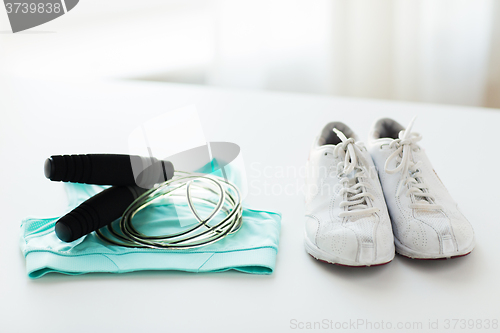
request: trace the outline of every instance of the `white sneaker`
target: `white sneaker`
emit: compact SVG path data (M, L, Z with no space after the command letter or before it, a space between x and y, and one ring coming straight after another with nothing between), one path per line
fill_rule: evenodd
M423 149L416 143L422 139L420 134L411 132L414 119L405 130L400 124L391 119L381 119L373 126L368 144L369 150L378 170L392 222L396 248L396 252L404 256L421 259L436 259L462 256L470 253L474 246L474 233L470 224L460 211L434 170Z
M381 186L371 158L366 148L360 143L355 141L355 136L352 130L341 122L333 122L326 125L312 147L307 165L306 197L305 246L307 252L315 258L330 263L351 266L366 266L386 264L394 258L395 253L392 229Z

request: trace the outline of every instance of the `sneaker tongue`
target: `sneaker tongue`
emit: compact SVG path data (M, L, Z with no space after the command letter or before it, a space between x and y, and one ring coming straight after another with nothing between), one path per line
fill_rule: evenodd
M426 197L415 196L415 202L418 203L428 204L432 204L432 202ZM419 193L424 193L421 189L417 189ZM420 182L418 178L416 178L417 182ZM411 171L409 171L410 175L411 177Z
M359 167L358 165L350 174L346 175L347 176L349 180L347 184L348 187L351 187L359 183L358 179L355 176L358 171ZM350 211L362 209L366 207L366 201L365 203L361 203L356 205L349 206ZM357 194L347 193L347 199L349 202L351 198Z
M428 204L432 204L432 203L427 197L423 197L417 196L414 198L416 199L415 202L418 203ZM423 193L424 192L420 190L420 192L421 192Z
M393 139L389 138L380 138L376 140L376 143L379 144L389 144L393 141L394 141Z

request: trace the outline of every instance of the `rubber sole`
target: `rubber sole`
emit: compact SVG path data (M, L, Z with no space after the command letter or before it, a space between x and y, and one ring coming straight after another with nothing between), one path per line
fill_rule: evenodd
M452 256L448 257L430 258L425 258L413 257L407 256L396 251L397 254L406 258L414 260L444 260L453 259L466 256L470 254L473 251L468 252L468 253Z
M385 265L389 263L394 259L394 255L388 260L383 260L380 262L376 262L372 264L361 264L354 262L350 262L334 256L320 249L310 242L306 237L304 240L304 245L306 252L310 255L315 259L322 262L339 266L352 267L363 267L380 266Z
M370 265L349 265L331 262L325 261L327 260L322 260L314 257L312 254L308 253L310 256L319 261L324 263L338 266L349 267L353 267L357 268L364 267L370 267L381 266L386 265L392 261L393 260L383 263L376 264Z
M400 243L400 241L396 238L394 238L396 253L402 256L410 259L427 260L443 260L457 258L465 256L471 253L475 245L474 240L468 248L457 254L448 254L430 255L423 253L419 253L408 248Z

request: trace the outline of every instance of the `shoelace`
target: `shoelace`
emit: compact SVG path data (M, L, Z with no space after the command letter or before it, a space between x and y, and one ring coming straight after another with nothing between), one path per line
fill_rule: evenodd
M335 156L339 156L340 149L345 155L344 162L340 162L337 166L337 173L345 176L339 180L343 187L339 194L342 195L346 194L346 199L340 203L339 207L346 207L344 212L340 213L338 217L361 216L374 214L380 210L375 207L370 207L368 199L374 200L374 196L366 190L371 187L368 183L359 181L359 178L366 177L365 172L362 168L362 166L368 167L369 165L362 154L359 146L355 142L353 138L348 138L338 129L334 128L333 130L342 142L337 145L334 150ZM346 177L354 171L356 171L353 178Z
M414 161L411 152L421 148L416 143L423 138L420 134L411 131L414 122L416 118L415 116L406 129L399 132L399 138L394 140L389 144L389 148L398 147L387 159L384 168L385 172L389 174L393 174L401 171L401 179L395 195L399 196L404 186L408 186L408 190L406 196L414 195L417 202L410 204L410 208L414 209L439 210L443 207L434 203L435 197L429 191L428 187L422 178L422 174L419 169L422 165L422 161ZM388 168L389 162L397 158L399 164L393 169ZM400 162L398 157L401 157Z

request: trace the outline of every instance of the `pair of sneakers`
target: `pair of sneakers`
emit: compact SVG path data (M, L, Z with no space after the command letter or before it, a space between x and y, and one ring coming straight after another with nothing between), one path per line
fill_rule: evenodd
M326 125L313 145L307 165L306 197L305 246L308 253L317 259L330 263L349 266L370 266L386 264L394 258L396 252L404 256L416 259L441 259L468 255L475 245L473 228L460 211L434 170L423 149L417 143L423 138L417 133L411 132L413 120L406 129L394 120L385 118L376 122L370 133L367 147L357 140L355 133L346 125L340 122L333 122Z

